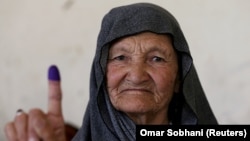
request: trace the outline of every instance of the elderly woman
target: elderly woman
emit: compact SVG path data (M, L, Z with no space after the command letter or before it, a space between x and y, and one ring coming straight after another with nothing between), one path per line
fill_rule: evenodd
M137 124L159 125L187 125L210 124L217 124L217 121L206 98L195 69L188 45L177 21L168 11L156 5L148 3L138 3L114 8L107 13L103 19L91 72L89 101L81 127L72 141L96 141L100 140L115 141L122 141L135 140L135 132ZM50 101L49 111L46 115L38 109L32 110L28 113L23 113L12 122L6 126L6 135L10 138L17 138L26 134L26 138L33 138L47 140L65 140L63 121L60 105L60 87L59 76L56 67L53 67L50 77ZM20 119L22 115L26 119L24 127L20 127ZM26 131L20 131L21 128ZM30 117L28 121L26 117Z

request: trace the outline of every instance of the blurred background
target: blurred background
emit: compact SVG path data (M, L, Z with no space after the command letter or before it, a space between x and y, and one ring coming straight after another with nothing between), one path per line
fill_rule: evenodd
M250 124L250 54L249 56L250 48L250 1L246 0L179 0L146 0L142 1L136 0L94 0L88 1L76 0L0 0L0 140L5 140L3 128L6 123L14 118L17 109L21 108L25 111L29 111L32 108L40 108L47 111L47 70L50 65L55 64L59 67L62 79L63 99L63 111L66 121L78 127L80 127L89 95L89 78L91 65L95 50L97 37L99 31L102 18L112 7L138 2L149 2L157 4L170 11L176 18L179 22L190 47L198 73L206 95L217 118L220 124Z

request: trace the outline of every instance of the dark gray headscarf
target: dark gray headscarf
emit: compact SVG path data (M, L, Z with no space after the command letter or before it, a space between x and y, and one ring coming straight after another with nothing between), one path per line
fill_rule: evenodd
M181 79L181 88L179 93L175 94L169 108L169 117L173 124L180 124L182 125L187 124L191 125L204 124L217 124L217 121L211 109L203 90L194 66L187 42L176 19L166 10L156 5L147 3L138 3L117 7L112 9L107 13L103 19L101 29L98 38L96 52L92 66L90 82L90 91L89 100L81 127L73 141L135 141L135 124L124 114L114 109L109 100L106 88L106 80L105 76L106 70L106 65L108 56L109 48L112 42L120 38L147 31L159 34L167 34L173 37L173 45L178 55Z

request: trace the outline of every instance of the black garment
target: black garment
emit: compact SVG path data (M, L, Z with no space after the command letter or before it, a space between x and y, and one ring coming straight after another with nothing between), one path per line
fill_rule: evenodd
M159 34L167 34L173 37L173 45L179 57L179 64L181 79L181 88L180 93L175 94L169 108L169 117L173 125L174 124L194 124L192 125L201 124L218 124L216 119L211 109L201 85L193 63L187 42L176 19L166 10L156 5L148 3L138 3L117 7L112 9L107 13L103 19L101 29L98 38L96 52L92 66L90 82L90 91L89 100L81 128L73 140L76 141L99 141L100 139L103 141L135 141L135 124L124 114L115 110L110 102L105 85L105 81L106 66L110 44L114 41L122 37L124 37L147 31Z

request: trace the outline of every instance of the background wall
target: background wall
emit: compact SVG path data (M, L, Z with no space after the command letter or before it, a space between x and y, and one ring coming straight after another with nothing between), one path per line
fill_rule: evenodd
M61 71L63 94L63 110L66 121L70 122L80 127L84 112L88 99L88 87L90 68L95 49L97 36L102 18L112 7L142 1L136 0L88 0L90 1L72 0L0 0L0 130L0 140L5 140L3 129L5 123L13 119L17 109L21 108L28 112L30 108L38 107L46 111L47 105L47 69L52 64L56 64ZM151 2L158 4L167 9L176 17L181 26L189 44L199 76L207 96L218 120L222 124L250 124L250 97L249 93L250 89L250 44L249 40L250 34L250 1L246 0L167 0L146 0L143 2Z

